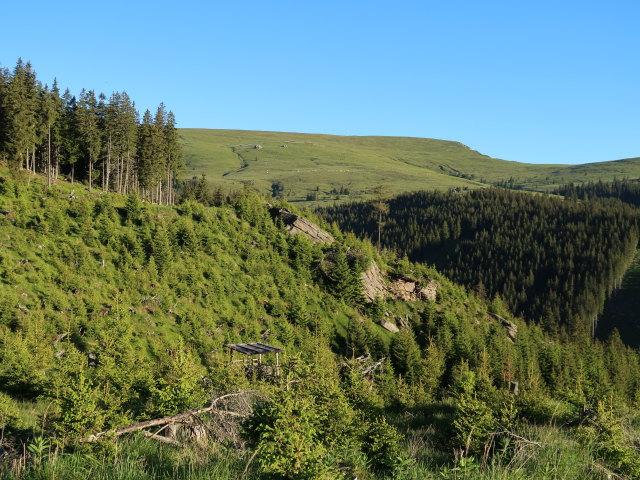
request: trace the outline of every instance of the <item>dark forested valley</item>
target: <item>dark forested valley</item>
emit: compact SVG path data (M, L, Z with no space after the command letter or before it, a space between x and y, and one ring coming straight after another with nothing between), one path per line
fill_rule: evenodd
M630 206L606 201L580 201L540 195L521 193L495 188L475 191L423 192L401 195L385 202L389 211L384 216L380 230L382 246L408 256L410 260L432 264L450 278L482 296L500 296L514 313L543 325L549 332L592 333L595 316L601 312L606 297L618 286L638 244L638 212ZM323 217L363 237L378 238L378 210L374 202L348 204L320 210Z

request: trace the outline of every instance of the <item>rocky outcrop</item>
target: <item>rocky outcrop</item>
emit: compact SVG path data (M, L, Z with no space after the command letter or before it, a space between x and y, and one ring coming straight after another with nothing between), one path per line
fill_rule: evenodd
M418 280L403 276L397 277L391 281L390 286L388 286L384 275L375 261L372 261L368 269L361 274L365 298L369 301L373 301L377 298L393 298L408 302L417 301L435 301L439 284L432 280Z
M394 324L387 320L383 319L380 323L381 326L387 330L393 333L395 333L399 332L399 328Z
M393 279L391 289L395 296L401 300L406 301L435 301L439 284L432 280L427 280L426 283L409 277L402 276Z
M384 299L389 295L389 290L384 281L384 277L376 261L371 261L369 268L361 274L365 298L370 302L374 301L377 297Z
M272 208L270 211L272 217L281 221L290 234L304 234L314 242L319 243L332 244L335 240L329 233L322 229L312 222L285 209Z
M435 281L429 280L427 284L423 286L419 286L418 296L420 300L435 302L437 295L437 291L439 284Z

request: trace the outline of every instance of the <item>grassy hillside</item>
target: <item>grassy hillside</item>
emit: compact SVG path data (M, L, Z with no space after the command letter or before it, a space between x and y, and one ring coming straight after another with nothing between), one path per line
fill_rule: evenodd
M447 159L454 157L465 163L484 162L486 158L458 143L408 138L349 137L263 132L200 130L180 130L187 163L186 177L190 177L204 173L214 182L254 182L261 191L268 191L273 181L281 181L285 189L284 194L289 201L303 201L319 187L317 202L321 204L328 202L332 203L339 197L362 198L375 184L388 184L392 192L429 188L478 187L478 182L446 174L440 167L446 168ZM345 195L335 194L341 190L350 192Z
M581 165L533 165L497 159L481 154L460 143L433 139L401 137L348 136L231 130L179 129L187 163L186 179L204 173L211 181L224 184L251 181L262 191L268 191L273 181L281 181L285 187L284 195L292 202L306 201L317 191L317 197L309 203L320 205L346 199L353 200L367 198L367 194L375 185L386 184L392 193L429 189L446 189L454 187L478 188L484 183L510 182L516 188L543 190L565 183L640 176L640 162L638 158Z
M189 202L171 208L144 203L134 195L103 194L60 182L48 189L43 178L0 172L0 477L15 479L70 478L130 479L135 478L191 479L196 478L325 479L545 478L554 470L555 478L600 480L611 469L628 479L640 476L640 457L631 442L638 432L629 425L640 397L640 356L619 342L561 341L511 316L499 299L490 303L472 295L431 268L377 253L371 244L332 228L335 244L313 244L303 236L291 236L270 216L265 200L246 188L216 208ZM246 410L244 424L221 422L219 414L197 416L197 425L206 425L205 439L181 438L158 443L155 426L147 435L115 437L115 428L211 404L211 399L240 390L256 392L265 400ZM284 348L282 374L276 377L229 363L224 343L262 341ZM373 260L387 276L382 281L392 290L394 278L407 294L406 284L432 285L438 293L428 301L394 294L368 303L358 292L361 273L373 266ZM393 334L380 326L389 320L401 328ZM112 432L89 444L89 435L102 431ZM375 362L379 362L374 374L364 373ZM509 393L516 380L520 394ZM585 417L594 407L599 415ZM612 402L596 405L594 398Z

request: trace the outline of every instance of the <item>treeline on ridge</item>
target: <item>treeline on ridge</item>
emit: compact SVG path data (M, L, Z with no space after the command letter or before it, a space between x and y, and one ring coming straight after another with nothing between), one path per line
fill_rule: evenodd
M592 333L594 317L600 312L607 296L618 284L638 244L638 212L629 206L604 202L580 202L540 195L526 194L499 189L485 189L466 192L421 192L406 194L388 200L389 213L385 217L381 232L382 247L394 249L411 260L433 264L445 275L482 295L500 295L514 313L542 324L549 332ZM360 236L378 237L378 213L373 203L352 203L318 210L323 217Z
M570 183L557 189L552 193L562 195L568 198L586 200L594 198L606 198L617 199L625 203L640 207L640 179L624 179L620 180L615 180L611 182L590 182L582 184L576 184Z
M0 69L0 160L5 160L10 167L34 173L39 172L47 176L49 185L61 175L66 175L72 180L79 178L86 181L90 189L97 184L105 191L123 193L136 192L154 203L174 204L175 199L175 182L183 164L174 114L161 103L154 116L146 109L141 120L134 102L126 92L113 92L110 97L83 89L77 99L67 88L62 95L55 79L51 87L39 81L31 64L20 59L11 73L8 69Z

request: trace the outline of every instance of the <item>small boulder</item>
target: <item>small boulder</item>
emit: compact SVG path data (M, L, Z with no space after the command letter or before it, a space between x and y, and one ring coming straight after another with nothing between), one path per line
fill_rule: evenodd
M423 280L418 280L404 276L400 276L393 280L391 288L396 297L400 300L409 302L414 301L435 301L439 284L432 280L428 280L426 284L423 284Z
M96 354L91 352L90 351L87 355L88 367L96 367L98 363L98 359Z
M393 333L395 333L399 332L399 328L394 324L390 322L387 320L382 320L380 323L381 326L387 330Z
M488 311L488 315L500 321L501 325L505 328L507 335L511 341L515 342L517 337L518 329L517 325L514 323L497 314Z
M312 222L285 209L271 208L270 212L273 218L280 219L290 234L304 234L315 243L332 244L335 240L330 234L322 229Z
M502 322L503 327L505 327L507 335L514 343L516 339L518 331L517 325L513 323L506 320Z
M438 282L431 280L426 285L419 288L418 295L419 299L425 301L435 301L437 296L437 290L439 286Z

